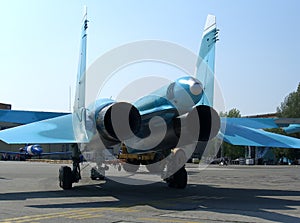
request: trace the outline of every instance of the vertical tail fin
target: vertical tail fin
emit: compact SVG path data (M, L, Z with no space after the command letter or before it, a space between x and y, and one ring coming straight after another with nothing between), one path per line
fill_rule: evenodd
M88 27L87 22L88 24L87 15L87 10L85 6L84 11L84 13L82 29L81 38L81 43L79 59L77 78L76 87L75 99L73 109L73 127L74 133L76 140L80 142L87 141L88 138L86 130L86 112L85 105L86 71L86 54L87 38L87 34L86 32Z
M207 18L202 38L197 65L196 70L196 78L202 82L204 89L205 94L199 103L206 105L213 106L214 90L214 78L215 56L215 44L217 40L218 29L216 27L216 17L213 15L208 15Z
M81 38L81 45L79 59L78 70L77 74L76 91L75 96L74 107L73 108L74 112L80 110L80 109L85 107L85 84L86 76L85 78L86 72L86 51L87 39L87 35L86 31L88 27L87 22L88 24L87 15L87 10L85 6L84 11L84 13L82 29Z

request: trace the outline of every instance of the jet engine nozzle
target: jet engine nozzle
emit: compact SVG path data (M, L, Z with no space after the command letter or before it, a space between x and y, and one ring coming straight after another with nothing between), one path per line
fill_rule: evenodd
M188 113L187 117L186 118L187 131L191 134L199 133L197 137L198 137L198 141L207 141L213 138L217 135L220 128L220 118L218 114L212 107L204 105L199 105L195 107L194 107L192 111Z
M99 111L96 117L96 123L97 129L100 135L107 140L118 141L122 141L127 139L131 137L138 132L141 126L141 117L139 112L137 108L131 104L126 102L116 102L105 107Z

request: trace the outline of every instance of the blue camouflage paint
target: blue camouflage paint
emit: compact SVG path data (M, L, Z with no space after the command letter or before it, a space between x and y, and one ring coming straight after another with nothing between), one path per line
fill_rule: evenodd
M0 122L6 123L25 124L26 124L47 119L52 118L53 118L69 114L71 113L49 112L31 111L11 110L1 110L0 108Z

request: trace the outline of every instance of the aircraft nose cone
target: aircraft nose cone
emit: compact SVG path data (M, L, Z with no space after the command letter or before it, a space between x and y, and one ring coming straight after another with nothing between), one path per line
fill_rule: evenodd
M202 87L201 83L197 82L193 83L190 87L190 90L193 95L200 95L202 92Z

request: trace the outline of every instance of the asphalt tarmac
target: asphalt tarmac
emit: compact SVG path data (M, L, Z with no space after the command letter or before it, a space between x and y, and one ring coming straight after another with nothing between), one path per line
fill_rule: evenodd
M0 223L7 222L19 223L28 222L34 223L43 222L137 222L169 222L180 223L187 222L191 223L200 222L300 222L300 166L212 166L200 171L196 164L187 164L187 169L189 176L189 181L186 189L171 189L163 182L145 185L125 185L110 180L104 181L90 181L89 176L89 168L83 166L83 180L74 186L72 190L64 191L58 187L58 171L60 164L0 161Z

